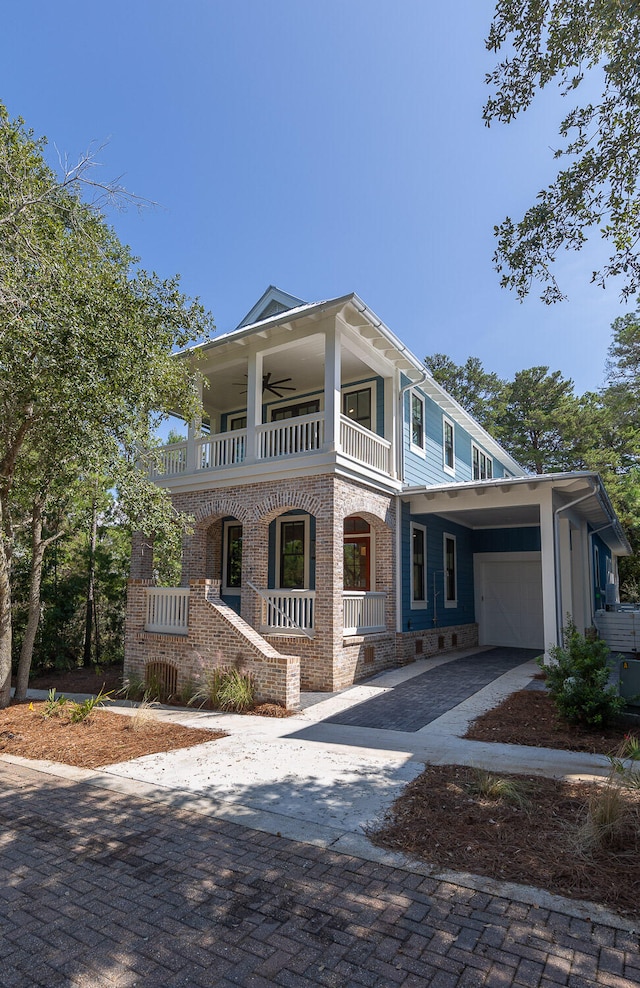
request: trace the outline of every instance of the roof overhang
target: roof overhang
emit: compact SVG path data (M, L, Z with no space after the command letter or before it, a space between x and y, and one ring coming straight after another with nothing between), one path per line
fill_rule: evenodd
M588 523L592 532L597 532L616 555L631 555L632 551L598 473L578 472L538 475L432 486L406 488L400 496L410 505L412 513L435 513L472 529L523 526L539 524L540 506L552 493L554 513L569 509Z

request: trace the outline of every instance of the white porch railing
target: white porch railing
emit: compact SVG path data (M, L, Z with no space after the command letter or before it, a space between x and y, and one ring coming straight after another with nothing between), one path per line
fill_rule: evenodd
M191 472L216 470L241 464L247 460L250 445L253 450L253 430L242 429L196 439L193 447L187 440L167 446L157 452L158 465L151 467L150 473L153 478L168 477ZM268 460L318 451L323 447L325 431L324 412L258 425L254 433L257 441L256 455L259 460ZM391 473L391 442L371 432L345 416L340 417L340 442L343 453L354 460L386 474Z
M268 423L257 427L258 443L258 459L268 459L319 450L324 442L324 414L315 414Z
M170 476L186 472L187 466L187 449L188 445L187 441L181 441L164 447L157 452L158 460L157 464L152 466L150 472L152 477L165 476Z
M262 599L262 605L261 632L273 634L303 634L307 637L312 637L314 625L315 590L267 590L259 592Z
M343 591L343 626L345 635L353 635L369 632L385 630L385 612L386 594L375 592Z
M387 440L364 428L357 423L345 416L341 415L340 441L343 453L358 461L385 473L390 473L390 457L391 443Z
M196 445L196 470L209 470L242 463L246 456L247 430L245 429L215 435L198 441Z
M189 588L182 587L174 588L164 588L152 587L147 589L147 601L145 631L178 635L188 635L189 605Z

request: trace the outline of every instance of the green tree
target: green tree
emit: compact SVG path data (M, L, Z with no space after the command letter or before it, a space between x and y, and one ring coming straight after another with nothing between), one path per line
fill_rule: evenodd
M44 141L35 139L20 120L12 121L0 105L0 411L0 708L9 702L12 627L11 566L19 528L29 523L34 534L30 558L37 561L45 529L49 540L62 534L53 530L52 517L65 518L60 509L61 491L70 481L100 473L119 491L121 508L131 522L149 531L172 530L180 525L167 497L137 467L141 451L153 445L152 434L160 410L175 409L190 419L199 412L195 367L188 362L171 360L171 351L210 331L211 321L197 302L191 302L180 292L177 278L164 281L137 268L137 262L95 209L82 200L82 173L58 180L44 160Z
M492 431L499 413L505 384L495 373L486 371L478 357L470 357L461 365L457 365L446 354L436 353L425 357L425 363L437 382L469 412L487 431Z
M517 372L512 382L507 384L504 395L504 405L497 418L497 434L504 446L524 467L538 474L569 469L566 452L573 422L577 411L572 380L564 378L560 371L549 372L548 366L538 366Z
M599 271L593 272L591 280L603 286L610 277L623 278L622 297L634 296L640 286L640 199L638 187L640 168L639 121L640 61L640 11L636 0L498 0L486 46L491 52L508 52L486 78L493 91L483 111L487 126L496 121L508 123L531 105L538 91L555 82L564 97L571 98L587 77L603 79L600 98L572 105L558 127L562 143L553 154L562 164L555 180L541 192L519 222L508 217L496 228L497 246L494 259L503 286L514 289L522 300L536 280L544 286L541 297L547 304L564 298L552 267L561 249L581 250L593 228L609 246L610 255Z

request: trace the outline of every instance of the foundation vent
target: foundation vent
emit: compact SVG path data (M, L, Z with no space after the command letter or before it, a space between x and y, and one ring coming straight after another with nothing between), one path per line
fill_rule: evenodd
M444 649L445 645L445 640L444 635L439 635L438 638L438 649L440 650Z
M452 647L456 647L458 643L458 637L456 633L452 633L451 642Z
M145 682L146 686L153 698L164 700L177 692L177 668L168 663L155 661L148 663L145 669Z
M364 664L373 664L375 660L375 647L372 645L364 645Z
M415 644L415 655L419 655L423 654L423 640L421 639L416 639Z

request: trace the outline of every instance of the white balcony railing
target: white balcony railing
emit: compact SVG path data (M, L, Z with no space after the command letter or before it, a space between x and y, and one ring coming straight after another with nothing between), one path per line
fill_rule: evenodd
M343 626L345 635L361 634L385 630L385 612L386 594L375 592L343 591Z
M384 473L389 473L391 465L390 457L391 443L387 440L373 433L345 416L341 416L340 440L343 452L354 459Z
M198 440L196 446L196 470L210 470L242 463L246 456L247 436L247 430L243 429L211 436L206 439Z
M157 452L158 465L152 467L150 473L153 478L168 477L192 472L218 470L242 464L249 459L249 453L260 461L321 451L324 442L325 421L323 412L259 425L255 431L244 429L199 438L192 444L185 441L166 446ZM391 473L391 443L346 417L340 416L340 445L345 455L362 464L386 474Z
M157 451L157 465L152 466L150 472L152 477L165 476L171 476L186 472L187 466L187 454L188 444L186 440L181 442L168 445Z
M320 450L324 440L324 415L316 413L315 414L268 423L257 427L258 443L258 458L262 460Z
M189 607L189 588L182 587L174 588L162 588L152 587L147 589L147 599L145 631L178 635L188 635Z
M315 590L267 590L259 592L262 599L262 609L261 632L265 633L287 635L304 634L309 638L314 627Z

